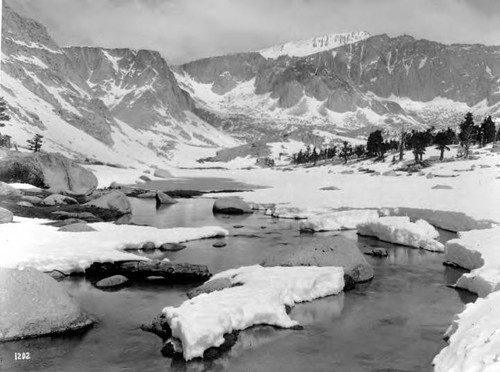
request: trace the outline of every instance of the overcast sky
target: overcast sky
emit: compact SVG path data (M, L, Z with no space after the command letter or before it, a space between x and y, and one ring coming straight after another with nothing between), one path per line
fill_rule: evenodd
M176 64L204 57L240 51L250 51L291 40L329 33L365 30L373 34L385 33L394 36L406 33L419 38L424 38L447 43L458 42L500 45L500 0L9 0L9 4L21 14L42 22L60 45L80 45L114 47L148 48L160 51L170 64Z

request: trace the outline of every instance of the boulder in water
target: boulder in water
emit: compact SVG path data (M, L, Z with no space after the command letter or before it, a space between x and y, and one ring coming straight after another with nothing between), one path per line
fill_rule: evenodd
M161 192L157 192L155 196L156 203L157 207L159 205L165 205L178 203L176 202L178 201L168 195L160 191Z
M124 285L129 282L128 278L122 275L113 275L115 276L108 277L100 280L94 285L99 288L107 288L116 287Z
M77 330L92 325L93 321L84 314L76 302L71 298L62 285L50 276L32 268L28 268L23 270L0 268L0 314L0 341L16 340L31 337L36 337Z
M284 251L275 252L261 264L268 267L275 266L332 266L343 267L345 274L350 276L356 282L364 282L372 279L374 274L371 266L366 260L356 244L352 241L342 236L335 236L327 240L314 242L309 245L292 249L288 248Z
M120 191L113 191L104 195L85 204L85 206L92 206L100 208L109 209L123 214L132 213L132 207L129 201L124 193Z
M213 213L234 214L239 214L252 213L252 209L249 204L248 204L239 197L223 197L216 200L213 206Z

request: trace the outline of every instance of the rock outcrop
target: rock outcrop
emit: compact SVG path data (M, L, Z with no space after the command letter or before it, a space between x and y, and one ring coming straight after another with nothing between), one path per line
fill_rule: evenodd
M122 214L127 214L132 212L132 207L129 201L124 193L120 191L112 191L83 205L86 206L92 206L105 209L109 209L118 212Z
M72 331L90 326L93 322L80 308L59 283L48 275L31 268L21 270L0 268L0 314L0 341L16 340L31 337L36 337Z
M98 182L94 174L88 170L62 155L58 154L37 152L28 154L24 153L13 153L8 157L0 159L0 180L7 182L18 182L31 184L38 187L47 188L53 193L64 193L70 195L88 195L96 189Z

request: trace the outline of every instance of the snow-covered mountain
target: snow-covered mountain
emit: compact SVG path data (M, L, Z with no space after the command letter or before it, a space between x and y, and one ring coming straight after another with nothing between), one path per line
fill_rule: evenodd
M302 57L328 50L341 46L354 43L372 36L371 34L365 31L358 32L354 32L324 35L302 40L289 42L260 50L259 53L266 58L275 59L283 55L294 57Z
M76 157L129 165L133 163L154 164L171 158L180 150L191 149L203 153L203 149L237 145L237 141L208 124L193 112L193 102L189 94L180 89L167 63L158 52L145 50L113 49L82 47L60 48L50 36L44 26L35 21L22 17L4 3L2 20L1 95L6 99L12 119L1 129L1 133L11 135L14 141L22 145L36 132L45 136L44 149L59 152Z
M361 37L359 41L308 55L311 49L309 44L289 43L295 47L304 45L303 52L297 49L294 53L305 57L296 57L284 54L277 58L266 58L260 53L243 53L203 59L175 67L176 79L191 94L201 115L214 124L242 138L267 137L272 132L288 132L302 126L310 126L328 131L352 135L366 133L373 125L399 128L402 123L416 127L457 125L469 109L479 117L489 113L500 118L500 47L479 45L446 45L426 40L417 40L410 36L390 37L384 34L365 38Z

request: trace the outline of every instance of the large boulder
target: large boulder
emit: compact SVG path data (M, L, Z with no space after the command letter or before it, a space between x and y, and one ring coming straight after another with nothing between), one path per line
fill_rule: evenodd
M48 275L32 268L21 270L0 268L0 322L0 341L14 340L66 332L75 330L90 326L93 322L82 311L76 302L71 298L62 285Z
M373 279L373 270L370 264L366 260L356 244L352 241L342 236L336 236L326 240L319 240L307 246L287 250L274 253L261 264L268 267L275 266L332 266L343 267L345 274L349 276L356 282L363 282Z
M172 174L168 171L163 169L156 169L154 173L154 176L160 178L173 178Z
M104 195L85 204L85 206L92 206L107 209L113 210L120 213L125 214L132 212L132 207L128 199L124 193L120 191L113 191Z
M252 209L250 205L238 197L221 197L214 202L213 209L213 213L234 214L239 214L252 213Z
M6 209L0 207L0 224L7 223L9 223L13 221L13 213Z
M173 204L177 203L177 200L162 192L157 192L155 196L156 203L157 207L159 205L164 205Z
M16 195L17 196L21 194L21 192L8 184L3 182L0 182L0 196L12 196Z
M38 153L18 153L5 158L0 159L0 180L7 182L18 182L31 184L39 187L48 188L54 193L65 193L75 195L88 195L97 188L98 181L93 173L69 159L60 154L46 153L36 152Z

